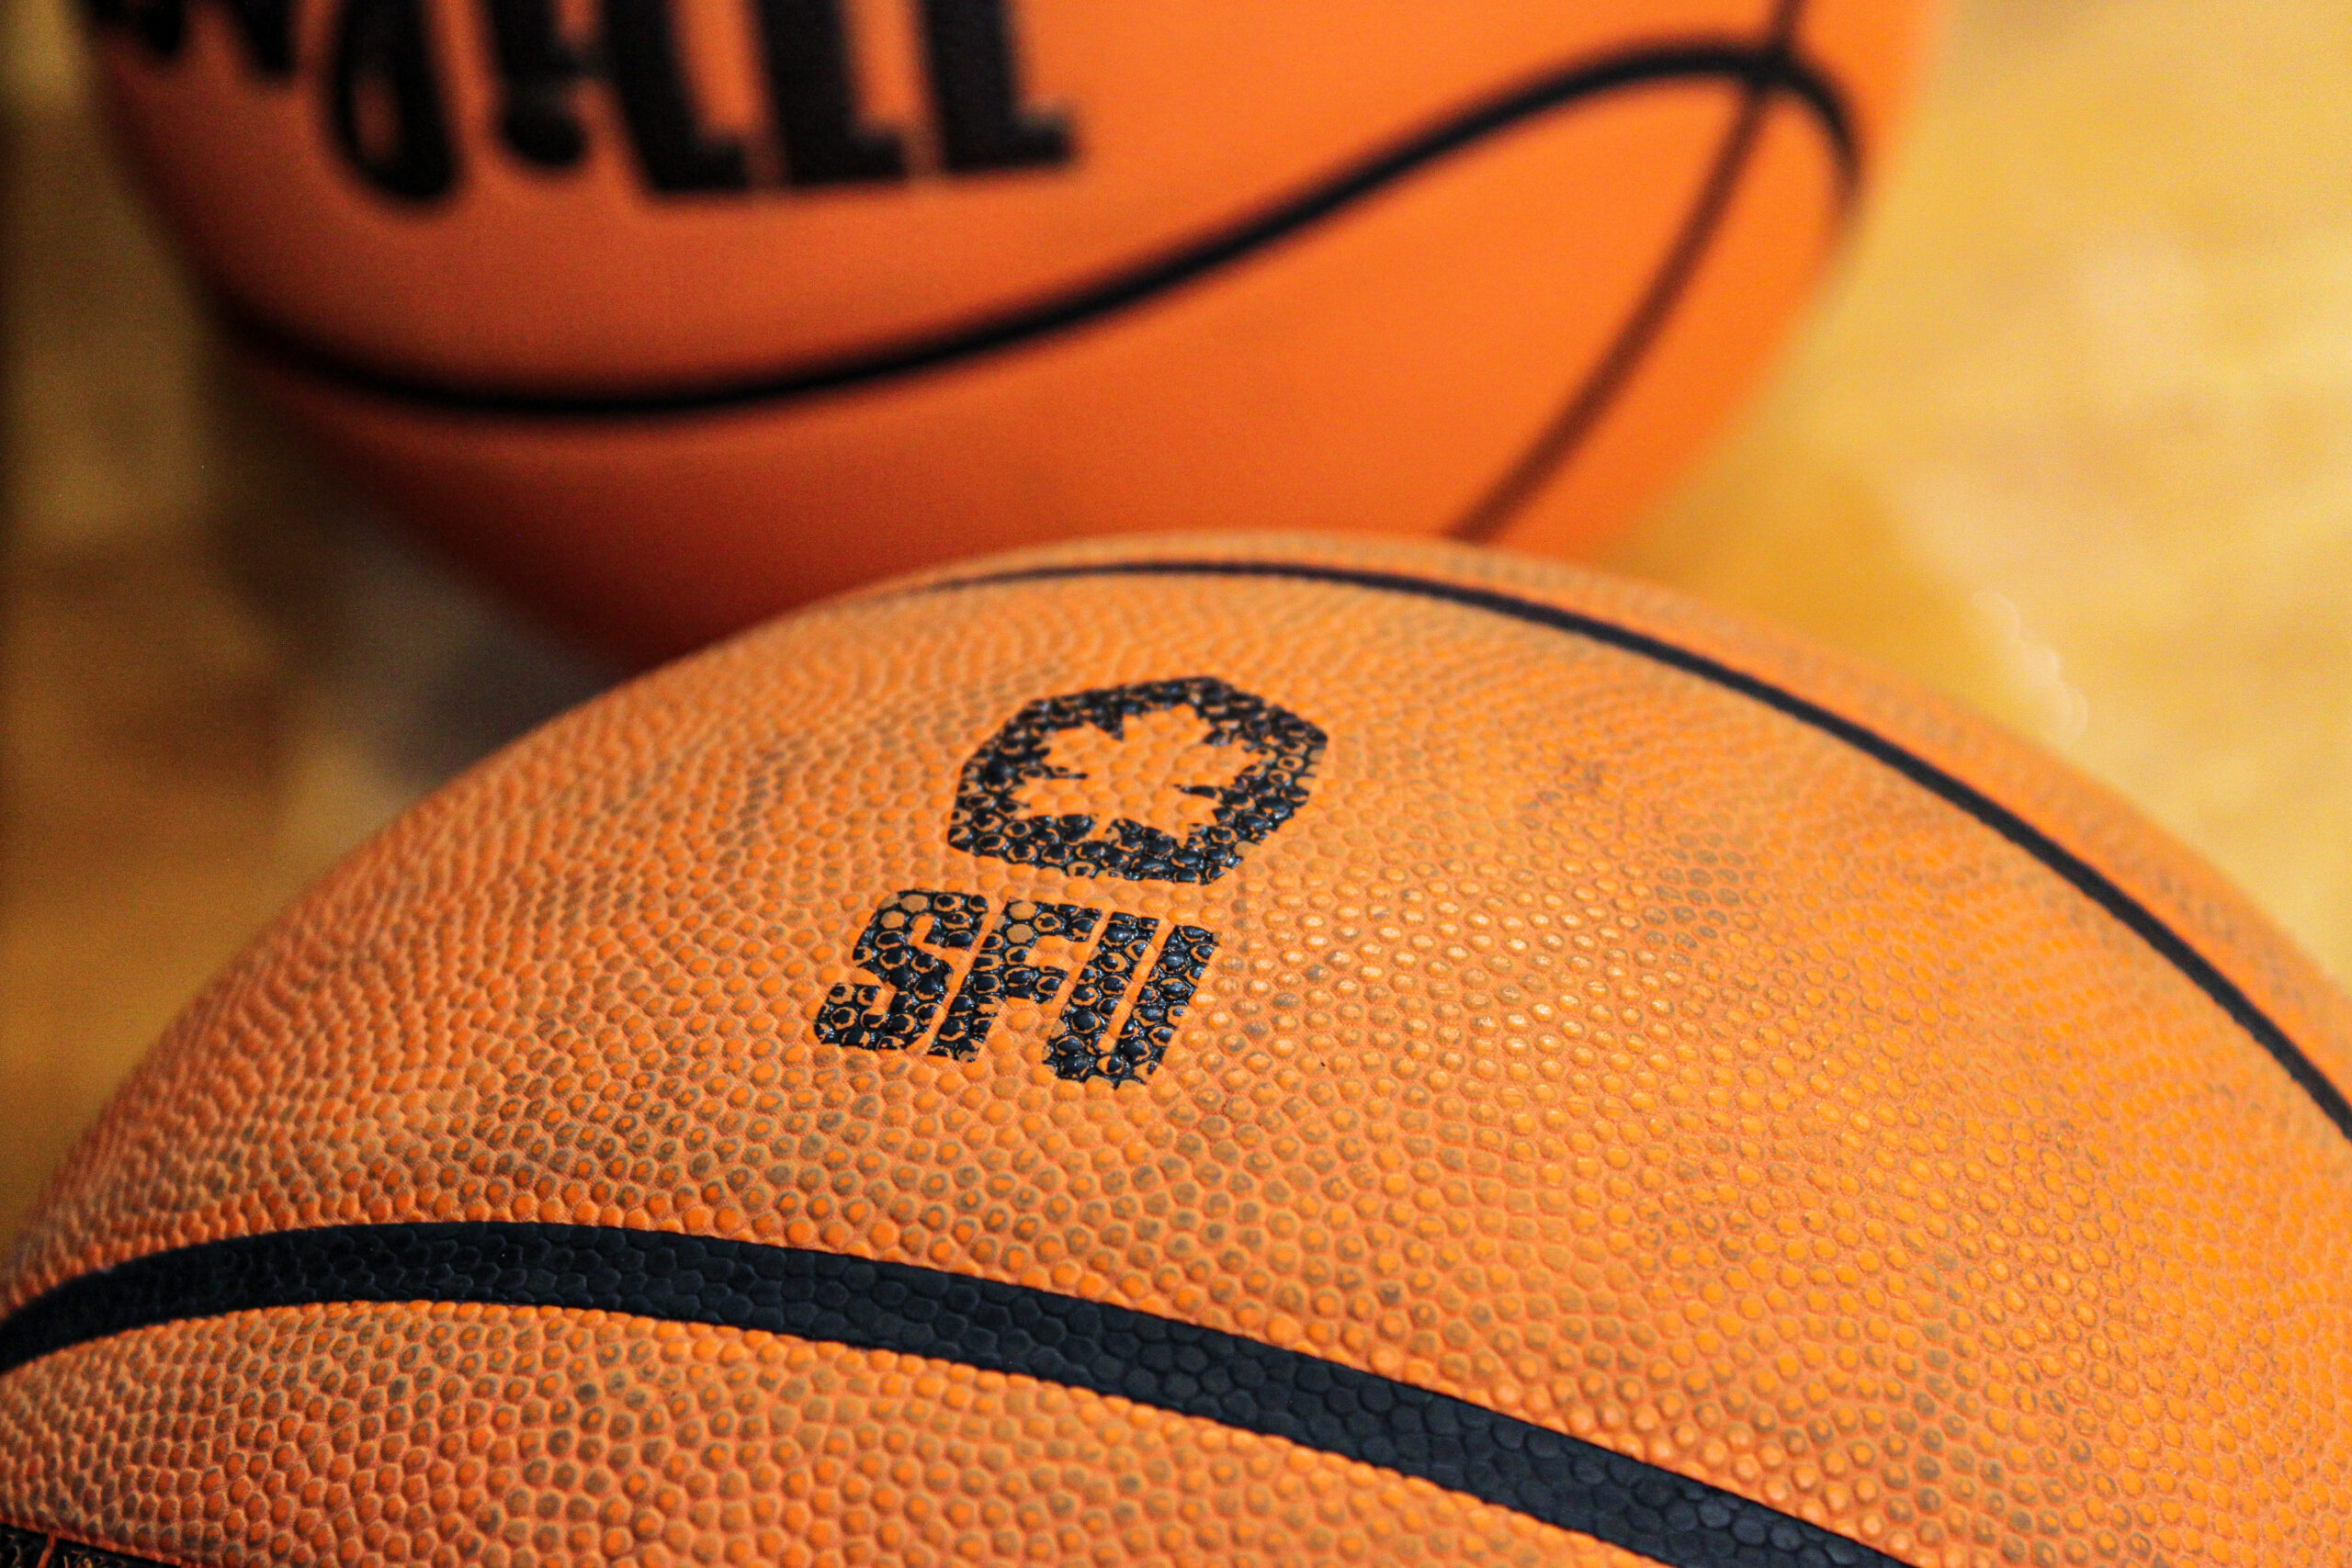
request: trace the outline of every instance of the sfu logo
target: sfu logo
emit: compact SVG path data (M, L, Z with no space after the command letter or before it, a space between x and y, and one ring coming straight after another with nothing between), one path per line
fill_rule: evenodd
M1096 690L1040 700L1021 710L965 764L947 837L955 850L1075 877L1193 885L1216 882L1299 810L1327 737L1305 719L1207 676ZM1015 897L996 909L978 893L906 887L886 897L856 941L851 961L862 976L831 987L815 1020L819 1039L841 1046L974 1057L1009 1000L1059 1008L1044 1046L1045 1062L1064 1080L1142 1081L1159 1066L1219 944L1216 933L1200 927L1097 904ZM1085 960L1078 970L1037 961L1037 950L1050 942ZM958 978L954 954L973 954Z
M744 53L756 61L769 123L751 139L714 131L702 118L672 0L596 0L594 32L577 37L564 27L559 0L476 0L499 102L490 126L505 157L543 175L578 167L589 151L589 123L579 100L582 87L602 82L643 184L656 195L743 193L763 186L797 188L905 182L914 170L909 129L925 130L931 167L949 177L1069 164L1074 137L1066 115L1023 103L1010 0L915 0L931 125L908 129L868 123L858 102L856 56L842 0L741 0ZM423 205L447 197L462 173L431 0L214 0L225 11L251 85L265 92L313 85L332 146L343 165L378 193ZM196 0L81 0L92 27L130 36L158 65L179 59ZM301 57L299 5L331 6L321 57Z

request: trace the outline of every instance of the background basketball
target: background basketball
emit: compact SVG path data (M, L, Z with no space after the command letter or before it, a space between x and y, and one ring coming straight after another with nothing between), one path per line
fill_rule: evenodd
M1592 1563L2338 1562L2347 1549L2351 1009L2208 871L2093 789L1951 707L1644 588L1442 547L1193 537L1030 553L814 610L623 691L537 734L411 814L299 906L185 1016L68 1164L0 1284L1 1540L32 1561L51 1535L179 1562L1377 1562Z
M676 651L809 596L967 551L1080 533L1246 525L1439 535L1573 551L1619 524L1714 425L1787 321L1881 142L1916 40L1921 6L1879 0L1622 0L1569 6L1476 0L1415 15L1304 2L610 0L591 17L544 0L354 0L231 8L100 0L98 51L122 139L277 396L437 537L569 622L642 652Z

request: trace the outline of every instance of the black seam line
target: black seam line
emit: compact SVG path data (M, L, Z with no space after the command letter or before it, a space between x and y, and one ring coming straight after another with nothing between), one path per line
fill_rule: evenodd
M948 366L1086 325L1232 265L1353 205L1432 163L1543 114L1618 91L1679 81L1724 78L1796 100L1809 110L1849 183L1860 159L1845 95L1825 73L1784 49L1714 39L1699 39L1643 49L1551 72L1408 137L1354 165L1165 254L1137 262L1086 285L943 330L745 376L698 382L578 390L463 381L368 361L311 340L221 290L218 309L246 345L284 366L356 391L451 412L544 419L602 420L701 413L827 394Z
M1399 573L1246 559L1213 560L1146 560L1028 569L926 584L914 592L939 592L1023 581L1112 575L1275 578L1329 583L1438 600L1577 635L1672 667L1750 698L1857 749L1973 818L2034 858L2130 930L2220 1007L2278 1064L2344 1136L2352 1140L2352 1103L2274 1021L2188 942L2115 883L2013 812L1932 763L1861 725L1760 679L1671 643L1607 621L1503 593Z
M330 1227L226 1239L146 1256L62 1284L0 1324L0 1373L60 1348L136 1329L238 1312L352 1303L464 1303L612 1312L914 1355L1085 1390L1267 1436L1416 1477L1681 1568L1900 1568L1891 1557L1737 1495L1454 1397L1246 1337L1110 1304L928 1268L750 1242L617 1227L463 1222Z
M1503 531L1587 442L1617 400L1679 305L1718 233L1763 130L1774 96L1765 82L1751 76L1737 111L1679 232L1638 300L1599 360L1513 463L1445 531L1450 537L1467 542L1488 542ZM1767 50L1782 55L1791 51L1805 0L1780 0L1770 25ZM1849 162L1839 165L1838 211L1850 209L1859 170Z
M73 1561L97 1568L179 1568L175 1562L143 1556L40 1529L26 1529L0 1522L0 1568L66 1568L68 1551L78 1554Z

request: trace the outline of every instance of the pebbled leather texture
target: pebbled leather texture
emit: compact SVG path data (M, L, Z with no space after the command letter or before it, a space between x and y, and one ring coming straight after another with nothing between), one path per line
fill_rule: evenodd
M531 739L409 816L301 903L185 1017L65 1170L0 1287L0 1519L175 1562L870 1561L1783 1562L2337 1561L2352 1542L2342 1371L2352 1337L2352 1147L2315 1090L2347 1081L2344 1003L2197 863L2063 772L1942 705L1669 599L1587 575L1456 550L1261 539L1158 541L1030 558L1105 570L875 594L802 615L626 690ZM948 839L972 760L1041 700L1215 679L1325 736L1290 812L1213 880L1129 879L956 849ZM1254 764L1198 710L1136 704L1060 734L1004 787L1066 842L1186 842ZM1118 1077L1057 1045L1083 1013L1113 1042L1145 1010L1159 1054ZM430 1266L435 1238L548 1247L587 1228L570 1261ZM830 1269L829 1295L757 1297L718 1278L742 1260ZM1281 1368L1291 1395L1227 1411L1173 1381ZM911 1280L972 1304L885 1336ZM1088 1313L1105 1347L1086 1358L1024 1327ZM278 1275L287 1256L343 1236L345 1262Z

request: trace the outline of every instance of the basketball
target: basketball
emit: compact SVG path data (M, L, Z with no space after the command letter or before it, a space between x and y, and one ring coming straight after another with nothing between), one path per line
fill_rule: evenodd
M1303 0L604 0L600 2L412 0L90 0L102 81L121 141L268 392L418 525L540 611L609 645L648 656L680 651L812 597L976 551L1108 532L1257 525L1450 537L1573 554L1615 529L1715 428L1803 299L1883 143L1921 28L1919 0L1454 1L1414 14Z
M2352 1008L2207 868L2059 766L1936 700L1659 593L1568 568L1432 544L1199 535L1059 547L956 567L818 606L624 689L532 736L413 811L300 903L180 1020L65 1167L0 1278L0 1562L695 1564L699 1563L2328 1564L2352 1555Z

